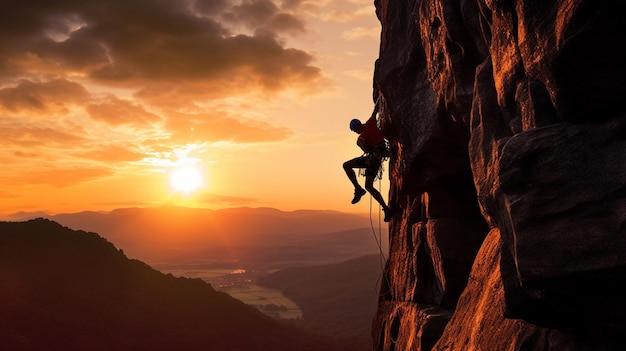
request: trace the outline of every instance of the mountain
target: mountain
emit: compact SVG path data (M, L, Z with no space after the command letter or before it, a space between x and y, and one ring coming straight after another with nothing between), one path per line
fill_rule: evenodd
M220 350L350 350L355 348L272 319L224 293L217 292L208 284L198 279L178 278L160 273L141 261L129 259L111 243L97 234L83 231L75 231L47 219L36 219L25 222L0 222L0 350L135 350Z
M371 350L372 344L371 329L374 316L376 312L378 299L378 291L383 270L384 260L380 255L374 254L334 264L305 267L298 267L281 270L257 279L257 284L281 290L284 295L296 302L303 312L303 319L304 325L314 331L333 336L350 341L352 345L359 346L363 350Z
M73 229L97 232L120 248L130 257L139 259L150 264L194 262L205 260L229 262L234 261L255 264L283 261L285 266L289 266L295 259L303 262L310 261L316 263L336 262L378 252L378 247L372 235L372 226L367 215L346 214L334 211L304 210L287 212L269 208L237 208L214 210L166 206L154 208L126 208L113 210L109 213L87 212L60 214L46 217ZM386 246L386 225L383 231L374 228L378 236L384 239L384 250Z
M20 211L15 213L14 213L4 216L3 216L2 220L11 221L23 221L35 218L44 218L49 216L46 212L38 211L32 212Z

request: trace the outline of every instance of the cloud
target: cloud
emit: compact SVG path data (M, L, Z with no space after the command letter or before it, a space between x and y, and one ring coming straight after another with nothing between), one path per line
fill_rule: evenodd
M7 113L22 113L35 112L39 114L64 114L69 112L71 106L81 104L89 95L85 87L80 84L64 79L55 79L45 82L36 82L28 80L20 80L17 85L5 88L0 90L0 111Z
M230 0L196 0L193 4L194 9L201 14L206 15L210 15L214 14L219 13L223 10L229 6Z
M125 146L105 145L91 150L73 153L75 156L95 161L108 163L131 162L137 162L147 157L148 155L143 153L132 151L130 145Z
M166 126L173 134L171 139L183 141L189 143L205 141L213 142L222 141L230 141L240 143L271 142L283 140L291 136L293 133L290 129L282 127L277 127L262 121L231 117L227 115L222 116L217 113L212 115L200 114L194 115L177 113L169 116Z
M87 140L83 131L79 128L67 129L38 126L31 126L5 123L0 124L0 145L8 148L21 147L33 148L36 147L72 147L80 144Z
M92 103L86 106L86 110L92 119L102 121L113 126L124 125L126 124L141 125L149 124L161 121L160 117L145 110L142 106L127 100L123 100L111 95L106 97L105 101L98 103Z
M139 88L153 84L184 84L188 82L208 82L216 86L227 86L230 90L245 91L252 89L275 91L309 86L322 78L321 70L313 65L314 57L305 51L287 47L278 39L281 33L303 31L303 22L294 15L280 10L269 0L245 1L238 5L225 1L197 1L193 8L188 1L98 0L82 2L37 0L12 4L12 10L0 11L0 20L4 24L0 30L0 79L27 75L40 77L62 74L84 77L105 85ZM250 34L230 32L233 26L256 29Z
M287 46L281 36L305 33L305 24L298 11L299 1L241 0L188 0L184 1L150 0L96 0L88 2L34 0L12 4L11 10L0 8L0 106L0 115L23 118L22 123L13 123L0 131L0 145L32 147L30 154L47 155L56 150L64 154L78 146L90 150L106 143L156 145L175 143L226 141L248 143L281 141L294 134L290 129L273 125L268 121L255 121L242 113L243 107L210 112L214 102L251 95L265 103L270 97L283 91L296 91L306 94L319 92L328 83L320 68L314 65L315 57L308 52ZM69 153L84 158L101 152L104 159L110 157L103 151L86 151L81 154ZM124 153L130 160L136 155Z
M293 35L300 34L305 32L305 26L302 20L296 16L288 12L284 12L273 2L269 0L245 0L239 5L234 6L224 13L221 18L228 23L242 25L253 32L260 33L272 33L279 34L283 33Z
M256 29L262 26L275 15L280 12L279 8L272 1L266 0L246 0L232 7L222 15L222 18L231 23L240 23L251 29Z
M277 32L282 32L287 33L295 36L304 33L306 30L303 22L298 18L292 15L285 13L279 13L272 17L268 22L266 26L270 31Z

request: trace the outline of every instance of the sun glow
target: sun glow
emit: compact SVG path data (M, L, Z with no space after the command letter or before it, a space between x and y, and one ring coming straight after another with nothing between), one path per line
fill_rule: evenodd
M199 189L203 186L203 179L202 174L199 169L191 166L183 166L185 167L180 167L173 170L172 171L169 176L169 184L172 190L176 192L180 192L188 194L195 191Z

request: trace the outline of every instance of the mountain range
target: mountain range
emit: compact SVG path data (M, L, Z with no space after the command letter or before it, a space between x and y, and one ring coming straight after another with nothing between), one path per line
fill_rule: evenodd
M282 211L270 208L235 208L215 210L167 206L152 208L122 208L107 212L89 211L54 215L18 213L12 216L12 220L24 220L35 216L47 218L73 229L95 232L110 241L129 257L138 259L152 265L193 262L237 262L254 266L270 264L272 270L297 265L332 263L379 252L381 248L387 250L387 225L380 229L376 222L361 214L350 214L333 211L315 210Z
M256 279L274 271L260 284L277 289L297 303L304 314L304 319L297 324L318 335L331 336L335 343L343 343L360 350L370 349L371 343L370 327L377 304L376 291L382 268L381 250L387 251L387 228L381 229L365 215L348 214L331 211L319 211L305 210L288 212L267 208L239 208L213 211L178 207L116 209L110 212L83 212L53 215L42 213L19 213L12 216L12 220L21 220L36 216L40 218L27 223L52 223L74 229L83 234L94 235L113 246L120 256L135 258L131 260L151 271L153 267L163 272L175 273L198 269L208 271L221 268L245 268L248 272L245 278ZM108 262L100 262L99 266L105 266ZM45 275L56 275L47 270ZM109 294L109 290L97 288ZM54 279L44 278L51 283Z
M224 293L218 292L203 280L177 277L157 271L141 261L130 259L110 242L96 233L70 229L50 220L41 218L22 222L0 222L0 350L135 350L221 350L355 350L354 346L343 344L337 341L273 319Z

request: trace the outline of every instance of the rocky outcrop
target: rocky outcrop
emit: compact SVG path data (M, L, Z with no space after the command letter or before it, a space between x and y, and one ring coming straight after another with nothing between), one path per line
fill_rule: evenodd
M626 31L618 1L608 0L406 0L375 0L377 14L382 26L380 56L376 63L373 96L379 109L379 123L391 145L389 202L400 213L390 222L390 252L381 286L379 305L372 329L375 350L626 350L626 283L626 106L623 102L626 95Z

